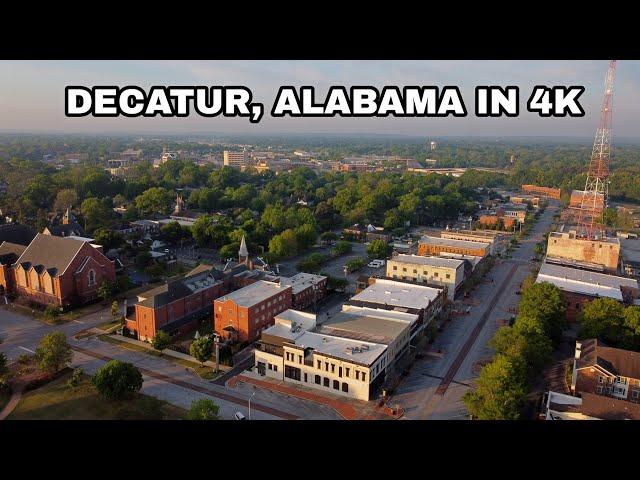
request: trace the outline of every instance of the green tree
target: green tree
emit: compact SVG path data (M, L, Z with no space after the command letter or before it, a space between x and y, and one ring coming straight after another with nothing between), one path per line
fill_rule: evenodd
M111 309L111 314L114 319L119 316L119 307L117 299L112 302Z
M579 316L581 338L596 338L616 345L621 341L624 334L623 330L624 320L624 308L620 303L613 299L609 298L599 298L585 304Z
M99 297L103 299L105 301L112 296L114 291L114 287L111 283L104 281L99 285L97 293Z
M143 380L141 373L133 364L116 360L111 360L97 370L92 379L92 383L103 397L112 400L121 400L140 390L142 386Z
M269 253L276 259L294 256L297 252L297 244L296 235L294 231L290 229L287 229L280 234L273 236L268 245Z
M317 232L315 226L311 224L303 224L295 229L295 236L297 245L299 250L305 250L312 246L315 242L317 238Z
M189 420L219 420L219 407L210 399L206 398L202 398L197 400L192 401L190 409L188 415Z
M352 251L353 247L351 242L347 241L338 241L332 250L333 256L337 256L349 253Z
M325 232L324 232L320 235L320 239L322 243L329 243L337 240L337 236L334 232L329 231Z
M92 198L88 198L81 203L81 211L86 223L86 227L88 231L92 232L99 227L108 224L113 219L114 211L97 198L93 197Z
M57 192L53 207L55 211L64 211L70 207L76 206L78 201L78 197L76 191L72 189L64 189Z
M78 386L85 371L81 368L76 368L67 382L67 386L70 388L74 388Z
M146 267L150 264L152 257L149 251L144 251L137 254L134 260L134 264L139 268L144 268Z
M203 365L207 361L211 359L213 351L213 342L211 338L204 336L193 341L190 346L190 354L195 358Z
M95 243L102 246L105 253L112 249L120 247L123 243L123 239L121 235L115 231L104 228L99 228L93 232L93 236Z
M382 259L387 257L391 253L392 248L387 242L383 240L378 239L371 242L371 244L367 247L366 251L370 258L377 258Z
M519 419L522 406L526 396L525 381L525 368L520 359L503 355L497 355L493 361L482 368L475 390L468 391L462 398L472 417L482 420L515 420Z
M499 329L489 343L489 344L498 354L502 354L510 358L523 358L530 371L530 376L536 375L551 359L553 348L551 340L542 334L529 331L528 330L514 327L503 327Z
M152 342L153 348L158 351L161 352L167 348L171 345L171 338L169 334L162 330L158 330L155 335Z
M141 215L146 216L158 214L163 215L169 212L171 203L174 196L165 189L161 187L153 187L146 190L140 195L135 198L135 205L138 211Z
M47 334L41 339L35 353L35 357L38 362L41 369L47 372L56 372L68 364L72 359L73 354L71 348L68 343L66 337L63 333L58 331Z
M562 336L562 332L566 325L566 306L564 298L561 291L555 286L547 282L535 283L522 291L521 300L519 307L519 315L526 317L531 317L540 319L545 327L545 331L550 338L555 342L559 342Z

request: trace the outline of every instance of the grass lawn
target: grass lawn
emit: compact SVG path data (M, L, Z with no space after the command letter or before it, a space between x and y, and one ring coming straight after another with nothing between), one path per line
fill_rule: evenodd
M161 355L161 353L153 349L148 349L139 345L123 342L113 337L113 336L104 334L99 336L100 340L115 344L123 348L147 354L158 357L162 357L172 362L194 370L197 375L206 380L212 380L217 376L211 367L203 366L197 363L182 359L165 355Z
M14 420L173 420L184 419L187 412L180 408L152 397L136 393L132 398L122 401L110 401L102 398L90 381L90 377L84 375L78 387L72 388L65 385L71 375L71 372L46 385L24 395L16 408L8 418Z
M119 319L117 320L108 321L98 325L97 326L96 328L103 330L107 330L115 326L120 325L122 323Z

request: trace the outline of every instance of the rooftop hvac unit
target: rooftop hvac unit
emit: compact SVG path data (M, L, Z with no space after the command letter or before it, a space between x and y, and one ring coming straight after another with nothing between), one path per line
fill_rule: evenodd
M359 347L362 351L368 351L370 347L368 346L370 345L366 345L364 344Z

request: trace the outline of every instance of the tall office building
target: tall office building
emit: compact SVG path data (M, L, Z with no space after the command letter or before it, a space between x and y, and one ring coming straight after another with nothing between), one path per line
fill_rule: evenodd
M241 168L246 166L247 162L247 154L246 149L240 152L224 151L224 165L233 167L237 168Z

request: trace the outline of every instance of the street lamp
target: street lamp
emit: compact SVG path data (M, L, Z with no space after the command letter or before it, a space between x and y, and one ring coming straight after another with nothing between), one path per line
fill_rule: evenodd
M255 397L256 392L254 391L250 397L248 401L248 417L250 421L251 419L251 401L253 397L254 395Z

